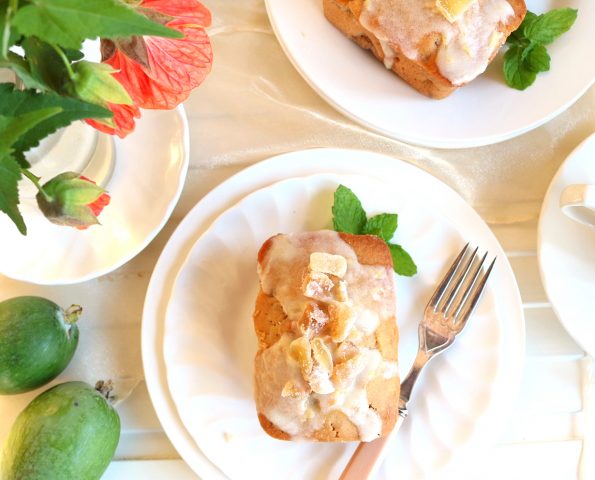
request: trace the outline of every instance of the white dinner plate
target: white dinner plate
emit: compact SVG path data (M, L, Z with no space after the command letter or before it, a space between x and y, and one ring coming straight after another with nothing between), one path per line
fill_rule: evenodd
M541 211L538 229L538 256L542 280L545 290L560 321L575 341L591 355L595 355L595 230L570 219L562 213L559 203L562 190L567 186L573 184L595 184L595 132L581 143L569 156L560 167L548 188Z
M568 7L579 8L578 18L572 29L547 47L551 57L551 71L539 75L535 83L525 91L517 91L505 85L502 70L502 53L495 59L484 74L443 100L433 100L425 97L407 85L372 56L343 35L325 19L322 9L322 0L289 1L285 0L266 0L267 10L276 35L287 55L297 70L317 93L334 107L357 122L391 137L414 144L443 148L459 148L487 145L508 139L532 129L555 117L579 98L595 80L595 63L592 59L595 42L595 3L591 0L530 0L526 2L529 9L537 14L553 8Z
M187 119L182 106L175 110L163 111L148 110L143 112L142 118L138 120L135 131L124 139L114 138L116 162L107 189L111 197L110 203L99 216L101 226L93 226L84 231L52 224L39 211L34 196L21 198L21 209L28 228L28 236L22 236L5 214L0 216L0 229L3 247L0 251L0 274L19 280L41 284L70 284L95 278L117 268L142 251L161 229L171 214L182 190L188 166L189 152L189 139Z
M213 446L197 438L200 434L188 416L179 414L174 397L180 406L179 392L169 392L168 377L173 370L164 357L164 346L175 354L170 343L177 335L169 324L176 315L166 317L167 307L179 309L181 323L188 319L186 306L174 299L190 300L182 286L193 289L196 298L203 298L201 291L204 279L192 268L194 256L202 251L202 241L196 242L204 233L205 238L224 225L221 214L238 201L245 206L268 197L273 192L279 193L281 201L296 200L286 194L285 185L295 187L294 194L307 190L304 207L294 206L287 222L302 218L305 211L314 212L305 226L319 227L328 214L330 185L347 174L358 174L349 181L371 211L385 208L399 210L401 221L397 237L415 256L424 271L413 279L399 279L399 308L407 312L425 302L447 264L465 239L475 242L499 257L498 266L473 327L460 338L460 345L429 368L411 405L418 418L405 425L395 440L396 459L408 458L402 466L390 458L383 472L403 471L431 473L446 467L454 467L465 452L492 437L494 425L507 410L519 385L524 353L524 328L520 298L514 278L505 256L491 231L458 194L430 175L408 164L386 156L353 150L317 149L282 155L253 166L232 177L211 192L189 213L168 242L156 266L148 289L143 316L143 364L151 398L164 428L181 455L203 479L227 478L229 463L243 465L247 474L254 473L243 455L230 454L228 463L221 460L227 446L221 436L210 436ZM242 335L253 335L245 318L236 332L228 332L232 353L222 367L233 380L240 370L242 376L235 420L227 423L229 442L244 442L246 432L254 433L253 441L268 448L286 448L294 460L303 447L268 439L260 430L253 430L256 415L247 416L250 399L250 368L243 364L253 353L254 345L244 341ZM246 248L244 261L220 257L226 269L237 264L238 272L229 283L236 284L254 261L254 246L264 235L252 210L237 206L224 215L251 214L250 227L237 237L239 249ZM403 335L400 353L403 373L409 368L416 347L415 326L421 311L413 318L402 315L399 320ZM424 390L438 391L454 389L470 389L460 408L449 401L441 411L433 402L441 396L423 395ZM249 313L258 282L253 271L246 281L246 294L237 302L226 302L233 312ZM352 445L319 446L335 461L328 468L340 469L353 449ZM204 371L197 365L189 369L180 365L180 373L186 372L187 387L195 388L196 377L205 385ZM219 350L219 343L208 348L216 362L225 357L225 350ZM297 469L294 478L302 478L320 466L309 459L313 470ZM333 175L313 177L312 190L308 181L294 177L329 172ZM185 323L182 331L194 339L193 325ZM487 348L484 353L469 344L477 340ZM285 178L290 180L257 192L252 193ZM232 403L226 392L220 396L222 403ZM455 367L466 357L468 365L461 370ZM222 393L229 382L216 382ZM321 182L327 182L326 194L320 193ZM213 422L210 433L224 427ZM424 446L428 442L433 446L440 445L435 452ZM195 311L197 325L201 323L201 311ZM475 383L470 379L478 372L482 378ZM447 385L440 373L450 372ZM264 216L272 218L273 204ZM435 249L442 239L444 252ZM323 202L321 209L310 195ZM287 228L292 224L281 223L279 227ZM467 358L472 349L477 354ZM192 362L192 354L186 360Z

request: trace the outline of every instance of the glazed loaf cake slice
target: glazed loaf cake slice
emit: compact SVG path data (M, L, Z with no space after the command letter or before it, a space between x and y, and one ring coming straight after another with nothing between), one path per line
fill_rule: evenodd
M518 28L526 13L526 6L524 0L476 0L455 18L448 19L439 5L443 0L361 0L323 0L324 14L334 26L363 48L369 50L390 69L422 94L439 100L484 72L510 33Z
M397 362L398 333L395 317L395 290L391 255L385 243L376 236L359 236L328 231L273 236L263 244L258 256L258 270L261 286L256 302L253 318L259 346L255 359L255 396L258 418L264 430L273 437L284 440L301 439L320 441L370 441L389 433L395 425L400 387Z

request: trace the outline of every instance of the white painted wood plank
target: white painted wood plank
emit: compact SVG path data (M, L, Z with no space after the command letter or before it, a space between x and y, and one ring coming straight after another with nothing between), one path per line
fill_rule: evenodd
M530 357L526 359L521 390L516 403L515 412L524 415L563 413L573 413L582 410L582 401L580 388L581 380L581 360L569 360L564 358L550 357Z
M554 312L551 308L538 308L532 309L525 309L526 331L526 354L529 356L565 356L577 358L584 355L582 348L572 339L560 323Z
M549 305L547 297L542 284L536 255L525 255L521 256L516 256L508 257L517 281L521 295L524 306L545 306Z
M177 480L197 480L199 477L181 460L137 460L135 461L116 461L112 462L102 477L102 480Z

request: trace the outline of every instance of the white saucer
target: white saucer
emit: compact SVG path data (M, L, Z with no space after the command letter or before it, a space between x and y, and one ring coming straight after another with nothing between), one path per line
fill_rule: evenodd
M546 194L540 216L538 231L538 256L542 280L547 294L561 323L578 344L591 355L595 355L595 230L570 219L562 213L559 204L560 194L565 187L571 184L595 184L595 132L576 148L563 163L554 177Z
M28 228L28 236L21 236L6 215L0 215L0 234L3 242L0 251L0 274L19 280L40 284L54 285L76 283L100 276L117 268L142 251L161 229L169 217L180 195L188 167L189 151L189 137L187 120L183 107L167 111L143 111L143 116L137 123L135 131L125 139L114 138L116 162L107 189L111 197L111 203L100 215L101 226L94 226L84 231L54 225L42 216L32 195L24 195L21 201L21 209Z
M355 121L382 134L413 144L443 148L466 148L496 143L524 133L550 120L574 103L595 81L595 63L592 59L595 42L595 2L591 0L568 0L564 2L552 2L548 0L527 0L528 9L538 14L557 7L578 8L578 17L572 29L547 47L551 58L551 71L539 75L535 83L524 91L515 90L505 84L502 71L503 58L502 51L489 66L486 72L445 99L437 100L426 98L390 72L368 52L363 50L340 32L324 17L321 0L266 0L267 13L279 42L296 69L315 91L332 106Z
M182 271L195 243L222 213L253 192L284 179L322 173L364 175L383 182L389 179L392 185L423 185L428 198L440 199L438 210L443 213L441 222L451 223L461 235L485 246L502 259L494 283L507 285L503 293L508 301L498 303L498 318L508 318L498 329L498 343L506 346L507 355L497 355L496 383L486 398L487 403L480 401L475 407L486 410L476 423L457 439L467 447L453 449L440 447L440 454L424 464L423 450L417 448L407 465L433 471L448 468L466 468L459 461L468 457L457 454L482 445L501 415L505 415L519 386L524 354L524 328L520 299L513 274L500 247L489 229L475 212L450 188L425 172L394 158L362 151L330 149L316 149L281 155L255 165L235 175L213 190L194 207L170 238L157 263L150 281L143 312L142 335L143 363L147 383L153 404L168 436L180 454L193 470L206 479L222 479L226 477L198 446L180 416L168 385L168 372L164 356L164 339L173 331L165 326L167 309L177 276ZM414 440L415 446L429 438L437 441L449 428L436 437L422 435ZM410 342L403 341L403 353L412 357ZM435 378L438 384L431 387L439 389L444 387L436 372L427 379ZM424 419L434 425L435 420L432 409ZM429 406L421 398L421 411ZM448 366L449 359L445 356L442 362ZM416 201L416 195L410 195L409 200ZM394 461L388 472L395 471ZM492 375L493 371L485 371L484 375ZM443 427L447 424L439 422L435 424ZM465 216L465 222L456 221ZM416 180L408 182L403 179Z

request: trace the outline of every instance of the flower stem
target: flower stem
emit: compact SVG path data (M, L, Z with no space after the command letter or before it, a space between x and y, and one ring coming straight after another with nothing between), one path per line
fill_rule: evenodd
M18 0L9 0L9 4L7 8L6 15L4 21L4 26L3 35L1 40L0 53L0 57L6 61L8 54L9 42L11 30L10 26L11 20L12 15L17 11L18 7Z
M75 77L75 73L72 69L70 62L64 53L61 48L56 45L52 44L50 44L50 45L58 55L61 59L66 68L67 71L70 79L74 81Z
M21 170L22 174L32 182L38 190L45 198L45 199L49 201L51 200L50 198L43 189L39 181L40 178L34 175L30 170L23 168L21 168Z

